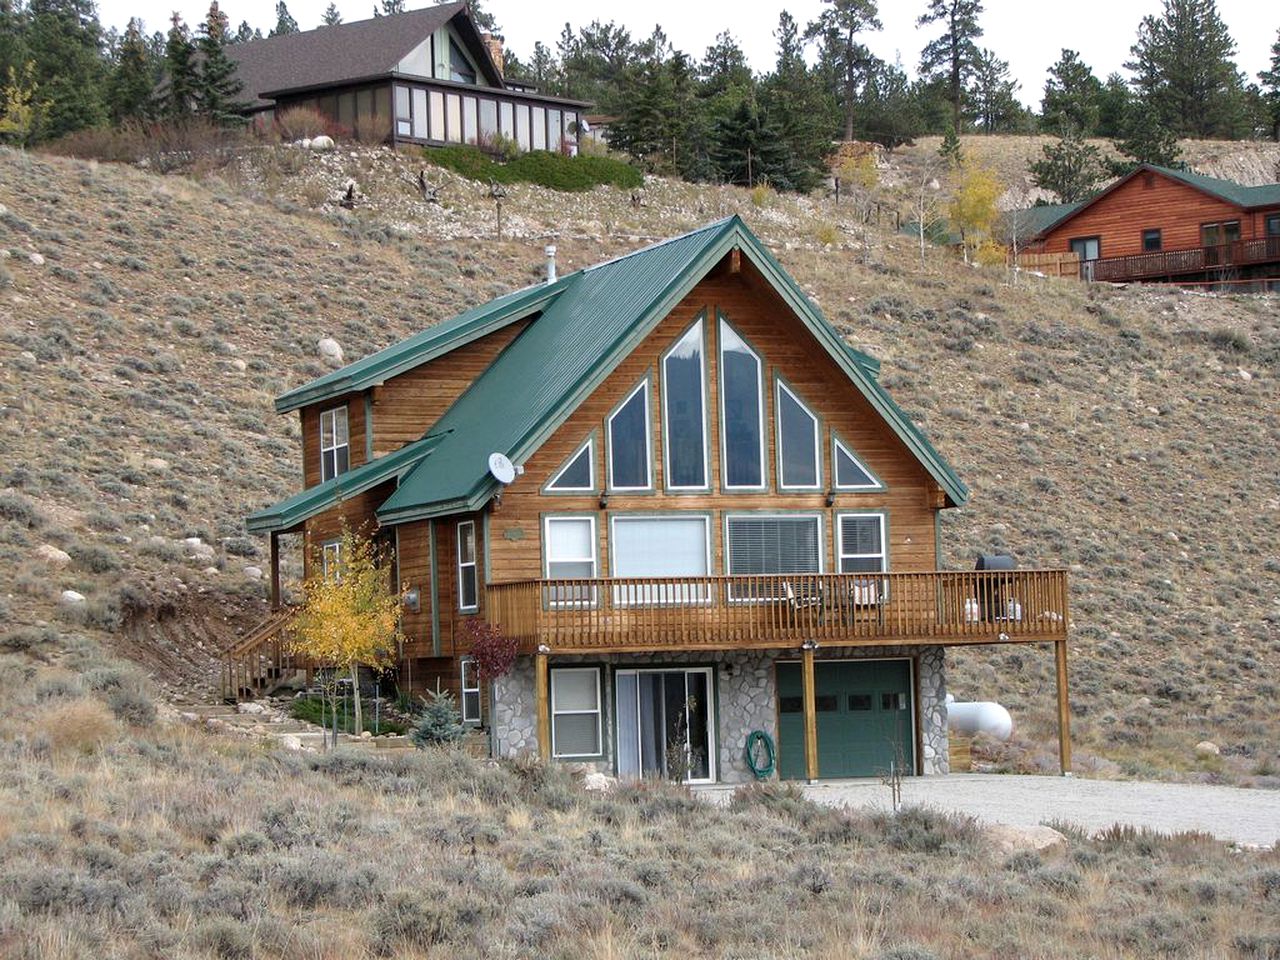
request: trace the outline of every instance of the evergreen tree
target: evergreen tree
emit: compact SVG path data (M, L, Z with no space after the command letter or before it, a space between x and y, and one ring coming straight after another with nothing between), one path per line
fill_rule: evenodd
M1157 121L1177 136L1203 138L1239 136L1243 119L1242 78L1233 61L1237 48L1219 14L1214 0L1163 0L1163 14L1143 18L1126 68L1134 73L1136 91L1148 110L1154 111Z
M0 79L9 77L11 68L16 73L23 70L29 61L26 48L26 35L28 24L27 11L12 0L0 0Z
M285 0L278 0L275 10L277 19L276 26L270 31L269 36L277 36L295 33L299 31L298 24L288 10Z
M929 7L916 23L919 28L940 21L945 27L943 35L932 41L921 52L920 73L931 78L945 79L952 110L952 127L958 133L962 126L963 97L967 81L972 77L979 58L979 51L974 41L984 34L977 18L983 10L981 0L929 0Z
M342 23L342 18L341 14L338 10L335 3L331 1L322 15L322 24L325 26L333 26Z
M405 12L405 0L380 0L380 7L374 7L374 16L377 17L385 15L395 15Z
M1088 65L1083 62L1076 51L1063 48L1060 59L1049 69L1042 102L1042 116L1045 129L1065 137L1070 132L1077 132L1083 137L1093 136L1099 126L1100 102L1104 88Z
M111 120L115 123L146 118L151 112L153 96L158 78L157 66L142 32L142 22L136 18L131 18L118 48L115 65L108 82L107 99Z
M1112 73L1107 78L1098 97L1098 121L1095 133L1100 136L1115 139L1122 137L1128 124L1128 117L1132 103L1132 93L1124 78L1118 73Z
M233 125L241 122L243 103L237 99L243 90L243 82L238 79L236 65L227 54L225 49L229 41L229 21L219 8L218 0L212 0L205 22L201 26L196 46L200 54L199 76L196 94L196 106L199 113L210 122L219 125Z
M624 105L618 93L620 80L626 70L637 62L636 50L628 30L612 22L604 23L597 20L582 28L575 34L567 22L557 43L560 65L560 93L596 103L601 111L607 113L620 113Z
M798 25L788 12L782 11L774 35L779 45L774 73L761 84L760 96L763 107L777 122L792 159L792 177L798 189L805 191L817 186L825 172L823 161L831 148L830 99L823 90L818 79L805 63Z
M1140 101L1134 103L1128 113L1128 117L1122 138L1113 142L1113 146L1127 159L1110 162L1111 172L1117 176L1125 175L1138 164L1145 163L1168 167L1176 167L1181 165L1177 139L1170 127L1161 122L1156 111L1146 103Z
M481 0L470 0L468 6L471 17L482 31L497 35L502 32L493 14L483 8Z
M1261 93L1269 121L1273 139L1280 140L1280 30L1278 30L1276 39L1271 48L1270 68L1259 73L1258 77L1261 82Z
M955 127L948 127L938 151L940 157L949 168L955 169L963 166L963 153Z
M1021 85L1010 76L1008 62L999 59L991 50L983 49L978 52L970 95L970 102L975 120L985 133L1005 132L1016 129L1024 111L1015 94Z
M199 74L196 62L196 52L188 31L179 14L174 12L166 45L165 62L168 84L164 99L164 112L171 121L178 122L186 120L190 115L196 102L199 86Z
M1043 158L1029 165L1034 185L1055 193L1060 203L1071 203L1085 199L1094 193L1099 182L1105 178L1106 170L1099 149L1086 143L1081 131L1068 128L1058 143L1043 146Z
M707 49L698 70L700 83L699 91L713 142L718 136L717 132L735 116L747 98L754 95L754 79L744 53L730 34L726 31L718 35L714 44ZM738 118L743 123L750 118ZM757 106L755 114L760 113Z
M77 130L102 124L108 119L105 98L106 62L103 56L103 33L91 0L32 0L27 9L28 23L25 42L28 57L35 65L35 79L38 89L35 104L38 138L52 139Z
M263 38L260 29L255 29L246 21L242 20L230 42L235 43L241 43Z
M713 136L712 159L719 176L724 182L749 187L763 182L779 189L794 189L790 159L777 124L772 122L753 97L743 99L732 113L717 120Z
M827 5L816 21L810 24L806 31L806 39L821 39L824 60L840 79L840 97L844 118L844 140L853 140L858 90L868 74L872 56L866 46L856 39L859 35L869 30L882 29L875 0L823 0Z
M912 86L900 64L887 64L880 61L872 72L864 86L859 109L858 138L878 143L890 150L910 142L926 130L920 106L919 88Z

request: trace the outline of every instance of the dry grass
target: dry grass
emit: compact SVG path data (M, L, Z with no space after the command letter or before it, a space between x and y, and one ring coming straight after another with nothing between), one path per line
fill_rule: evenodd
M96 700L78 699L64 703L57 703L39 710L30 717L29 721L36 732L37 743L59 754L66 753L92 754L117 733L117 724L109 708Z

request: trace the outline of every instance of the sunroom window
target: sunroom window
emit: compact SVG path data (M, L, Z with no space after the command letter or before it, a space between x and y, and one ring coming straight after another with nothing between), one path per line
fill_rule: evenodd
M840 440L836 438L833 442L833 463L835 475L835 488L839 490L878 490L884 487L859 458Z
M726 489L758 489L764 486L763 445L763 402L761 389L762 367L760 359L746 344L727 321L721 320L719 327L720 337L720 369L723 430L723 484Z
M610 416L608 423L609 445L609 479L611 488L617 490L643 490L651 488L649 390L649 383L646 378Z
M666 486L670 489L706 489L707 482L706 431L703 323L700 319L679 339L663 360L663 397L666 461Z
M819 427L818 420L787 385L780 380L777 384L776 410L779 469L779 485L783 487L813 489L819 487Z
M327 481L349 470L349 438L347 406L342 406L320 413L320 445L321 481Z

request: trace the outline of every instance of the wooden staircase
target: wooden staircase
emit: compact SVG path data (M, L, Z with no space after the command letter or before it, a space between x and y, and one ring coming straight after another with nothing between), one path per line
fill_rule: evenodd
M288 649L286 633L295 611L288 606L278 609L225 653L222 680L222 694L224 702L233 703L266 693L292 672L305 667L305 663Z

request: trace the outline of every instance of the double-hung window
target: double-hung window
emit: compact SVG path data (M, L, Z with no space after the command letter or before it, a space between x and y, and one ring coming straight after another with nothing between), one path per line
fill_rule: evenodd
M820 451L818 419L789 387L780 378L777 382L776 407L779 487L794 489L818 489L820 485Z
M460 704L462 722L467 723L480 723L482 719L481 694L478 664L471 657L461 660L461 672L460 681L461 691Z
M722 414L722 433L723 486L726 490L747 489L760 489L765 486L764 469L762 362L727 321L721 319L719 326L720 358L720 387Z
M837 523L837 552L840 573L882 572L888 569L885 530L885 515L881 513L847 513L839 515ZM851 600L858 605L871 605L883 600L887 585L885 578L859 578L851 585Z
M703 323L700 318L675 344L662 360L662 383L666 463L666 488L676 490L698 490L707 488L706 428Z
M457 526L458 607L461 612L475 612L478 608L478 582L476 528L475 520L460 521Z
M602 752L602 721L601 670L596 667L570 668L555 668L550 671L550 704L552 735L552 755L557 758L598 757Z
M321 556L323 576L327 579L331 578L339 579L341 575L342 551L342 541L336 540L323 544Z
M1142 235L1142 247L1144 252L1157 252L1162 250L1162 230L1157 228L1143 230Z
M596 537L595 516L588 515L580 517L547 517L544 523L544 546L547 578L551 580L590 580L596 578ZM548 588L547 601L550 606L580 606L592 604L596 595L591 584L557 584Z
M793 581L797 575L820 573L822 568L822 538L820 516L807 514L785 515L764 515L743 514L729 516L726 520L726 538L729 575L737 577L751 577L749 581L733 583L730 599L779 599L785 596L785 585L791 583L794 592L797 586Z
M705 579L709 571L709 519L705 516L668 515L664 516L613 516L610 553L615 577L659 579L664 582L619 583L613 588L614 603L618 605L678 604L705 601L709 595L709 585Z
M632 392L610 415L608 422L609 485L612 490L646 490L652 487L649 382L646 378Z
M347 406L342 406L324 411L320 415L320 444L321 478L322 482L327 481L349 470L349 439Z
M1267 215L1265 223L1265 233L1268 238L1280 238L1280 214Z

